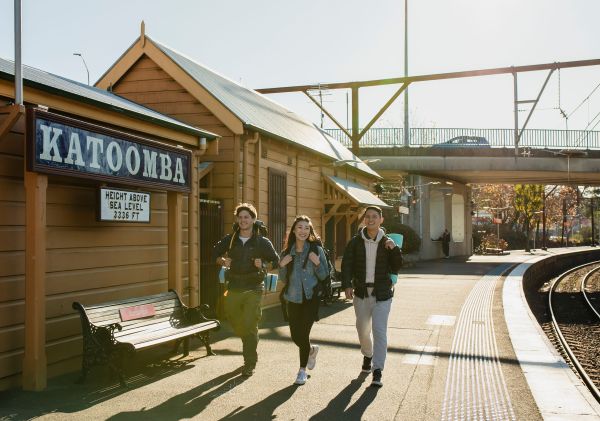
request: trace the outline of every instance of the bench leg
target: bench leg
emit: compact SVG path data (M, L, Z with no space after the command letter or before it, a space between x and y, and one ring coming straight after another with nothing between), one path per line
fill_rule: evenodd
M183 341L183 356L188 356L189 354L189 341L190 343L189 337L186 337Z
M205 346L207 351L207 355L212 356L216 355L212 350L210 344L210 334L211 333L208 332L204 333L198 335Z
M82 367L80 377L76 380L75 384L82 384L84 383L91 368L94 363L94 357L92 354L93 351L97 351L97 349L91 348L85 349L84 347L84 352L82 356ZM95 359L98 359L97 355Z
M128 352L124 350L120 349L113 352L109 361L109 369L111 374L111 378L115 373L117 375L119 382L122 387L127 387L124 374L124 360Z

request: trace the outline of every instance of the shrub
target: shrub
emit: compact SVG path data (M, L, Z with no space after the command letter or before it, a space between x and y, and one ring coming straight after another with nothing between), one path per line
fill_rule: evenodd
M398 233L403 235L403 245L402 249L403 253L419 252L421 244L421 240L418 235L410 226L402 224L397 220L393 218L389 223L386 218L383 225L387 233Z
M505 240L501 238L498 240L497 234L487 234L482 238L481 245L482 249L491 248L498 248L504 251L508 248L508 244Z

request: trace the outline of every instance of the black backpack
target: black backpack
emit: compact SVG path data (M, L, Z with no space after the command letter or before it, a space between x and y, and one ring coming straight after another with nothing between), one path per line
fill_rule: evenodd
M336 279L336 271L334 266L331 260L329 250L325 248L320 240L310 243L310 248L306 258L303 264L303 268L306 267L309 252L314 252L317 256L319 255L317 245L323 249L326 260L328 267L328 273L327 277L323 280L319 280L317 286L318 288L317 293L320 299L322 299L324 304L326 305L328 301L332 301L333 291L332 284Z

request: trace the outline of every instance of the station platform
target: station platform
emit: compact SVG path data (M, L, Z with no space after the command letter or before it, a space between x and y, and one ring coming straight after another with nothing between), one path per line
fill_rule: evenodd
M167 350L162 347L146 354L129 369L128 389L121 388L104 374L94 378L94 373L83 386L73 384L77 373L50 380L45 392L8 391L0 394L0 419L108 419L112 420L151 419L169 420L190 419L215 420L451 420L476 419L511 420L600 420L600 407L558 355L550 350L519 292L519 272L526 264L550 254L571 252L576 249L558 249L545 252L514 252L499 256L477 256L420 262L413 267L403 270L397 285L389 321L387 362L383 374L383 388L370 388L370 375L360 373L362 360L355 328L355 315L350 301L341 300L321 309L321 319L312 329L312 342L321 346L316 366L305 386L293 386L298 367L298 353L278 307L265 310L260 332L259 361L255 374L247 380L241 377L241 341L233 336L226 325L215 337L213 349L218 355L206 358L204 348L194 349L188 357L163 358ZM96 368L92 373L107 372Z

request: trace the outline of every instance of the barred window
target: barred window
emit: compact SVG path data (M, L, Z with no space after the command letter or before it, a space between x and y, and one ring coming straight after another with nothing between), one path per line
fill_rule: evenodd
M285 240L287 219L287 173L269 167L268 178L268 226L269 236L277 252L282 251Z

